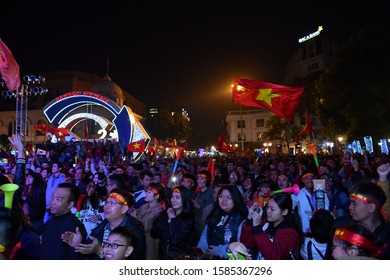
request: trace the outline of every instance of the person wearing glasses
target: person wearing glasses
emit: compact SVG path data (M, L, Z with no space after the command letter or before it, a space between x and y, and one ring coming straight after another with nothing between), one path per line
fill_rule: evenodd
M67 231L62 236L62 240L71 246L74 247L77 252L87 255L88 259L104 258L104 255L102 243L107 241L109 233L118 226L127 226L133 231L136 236L136 240L133 252L130 257L131 259L140 260L146 259L146 242L143 224L127 213L133 205L134 201L133 195L125 189L116 188L111 191L106 200L104 207L104 215L105 219L91 231L89 238L86 243L81 243L81 236L77 228L75 232Z
M336 260L359 259L377 259L380 249L383 245L369 230L362 225L358 224L351 224L347 226L342 228L336 228L334 232L333 238L332 249L332 255Z
M118 226L112 230L108 236L107 241L102 243L103 248L104 260L127 260L134 250L134 246L136 237L132 231L128 227L122 226Z
M199 241L197 247L201 249L206 253L217 259L228 259L227 249L230 243L239 241L241 233L242 226L248 214L248 210L244 202L244 200L238 188L232 185L222 185L217 196L218 202L211 213L206 222L206 224Z

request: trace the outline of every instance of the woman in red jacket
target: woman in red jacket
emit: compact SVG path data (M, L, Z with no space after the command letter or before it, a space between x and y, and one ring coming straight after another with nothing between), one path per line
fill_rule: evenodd
M255 259L278 260L285 260L297 258L300 251L301 240L302 242L299 226L292 214L292 202L290 194L286 193L279 193L271 197L266 206L266 218L262 219L263 213L263 209L255 204L249 208L248 218L243 226L240 240L247 248L254 249L257 253L254 257Z

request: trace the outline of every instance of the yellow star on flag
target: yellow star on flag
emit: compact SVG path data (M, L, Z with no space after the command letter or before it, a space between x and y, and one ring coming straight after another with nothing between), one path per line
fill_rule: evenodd
M135 149L139 149L140 145L139 143L136 143L133 145Z
M271 88L266 88L264 89L259 89L259 93L255 99L260 101L264 101L266 103L270 106L272 106L272 98L278 97L281 95L273 93Z

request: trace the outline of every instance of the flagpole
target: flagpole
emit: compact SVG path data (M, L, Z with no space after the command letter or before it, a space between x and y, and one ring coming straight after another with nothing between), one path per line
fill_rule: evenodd
M240 123L241 131L240 135L241 137L240 136L241 140L241 152L245 151L244 150L243 134L243 127L242 112L242 106L240 103Z

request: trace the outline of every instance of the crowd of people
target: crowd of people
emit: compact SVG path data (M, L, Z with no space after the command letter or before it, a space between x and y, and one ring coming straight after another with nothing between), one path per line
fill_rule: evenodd
M347 259L390 259L390 227L388 217L390 209L389 188L390 158L384 154L355 154L347 150L342 155L318 153L318 162L310 154L288 155L266 154L260 155L215 155L210 170L210 156L199 157L182 155L175 165L175 158L161 154L144 154L137 162L114 141L98 141L43 143L32 149L24 146L20 135L14 135L8 139L17 153L11 153L11 149L2 152L2 157L7 159L7 163L0 166L0 185L14 184L20 187L11 194L0 188L0 258L30 260L116 259L153 260L182 259L320 260ZM318 189L315 184L321 178L324 188ZM10 195L12 207L5 206Z

